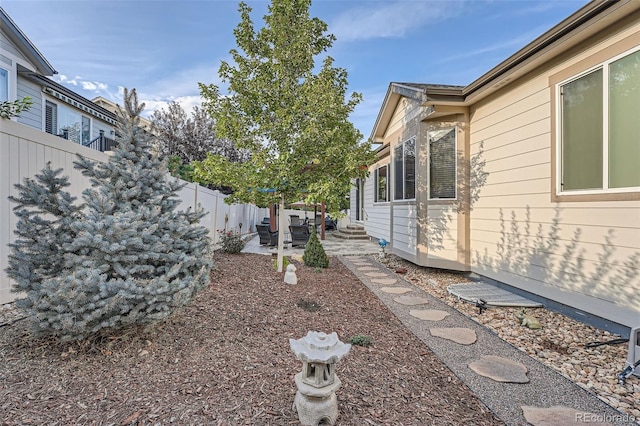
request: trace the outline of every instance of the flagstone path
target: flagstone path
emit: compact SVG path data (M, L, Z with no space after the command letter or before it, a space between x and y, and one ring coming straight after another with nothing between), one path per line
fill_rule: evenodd
M589 422L595 424L635 424L630 419L582 388L501 339L494 333L405 280L399 275L381 265L374 256L341 256L341 261L419 338L499 417L509 425L532 425L536 426L570 424Z

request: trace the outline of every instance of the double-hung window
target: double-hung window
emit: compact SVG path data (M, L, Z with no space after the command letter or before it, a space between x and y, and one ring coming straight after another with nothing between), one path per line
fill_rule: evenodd
M415 136L401 144L396 146L393 153L394 179L394 200L402 200L415 199L415 191L416 149Z
M596 66L581 74L559 83L557 87L559 98L559 122L558 137L560 141L558 152L560 160L558 166L558 189L560 193L596 193L640 191L640 48L634 51L628 51Z
M384 165L377 168L374 175L375 181L375 191L374 195L375 197L374 202L385 202L389 201L389 196L388 173L388 166Z
M428 143L428 149L429 167L428 171L429 191L429 199L456 199L456 127L429 131L427 135Z

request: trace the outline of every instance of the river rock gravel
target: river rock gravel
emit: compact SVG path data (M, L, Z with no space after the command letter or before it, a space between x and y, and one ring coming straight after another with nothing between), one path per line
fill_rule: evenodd
M521 309L510 307L491 307L480 313L478 308L473 304L459 300L447 292L447 286L471 281L462 274L417 266L392 254L383 259L375 258L391 270L401 272L404 278L433 296L438 298L468 317L490 329L504 340L573 381L580 386L594 393L602 400L622 412L640 420L640 379L632 375L623 386L618 383L617 376L625 366L627 356L628 344L604 345L591 348L586 347L585 343L609 341L621 337L607 331L601 330L545 308L526 309L526 313L535 317L541 322L542 328L535 330L522 326L515 315Z

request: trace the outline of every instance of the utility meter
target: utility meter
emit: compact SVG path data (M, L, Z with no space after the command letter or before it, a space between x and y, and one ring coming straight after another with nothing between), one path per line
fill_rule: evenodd
M629 344L628 356L625 369L618 375L618 380L620 384L624 384L626 379L633 375L640 377L640 327L631 328Z

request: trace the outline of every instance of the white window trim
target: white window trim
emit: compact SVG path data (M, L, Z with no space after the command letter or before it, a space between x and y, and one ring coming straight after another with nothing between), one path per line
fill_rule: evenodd
M609 65L613 62L632 54L640 50L640 46L628 50L606 60L580 73L570 77L557 83L555 87L556 107L556 128L554 129L557 143L556 144L556 195L560 196L567 195L593 195L619 193L634 193L640 191L640 186L636 187L620 188L609 188L609 161L608 154L609 140L608 136L609 124L609 83ZM563 191L562 186L563 177L562 172L563 157L562 152L563 148L562 129L562 104L561 87L600 69L603 71L603 162L603 189L595 189Z
M454 129L454 162L455 166L454 179L454 194L455 194L453 198L431 198L430 178L431 174L431 168L429 163L431 154L430 151L430 145L428 137L429 131L427 131L427 150L428 156L427 169L427 194L428 200L439 201L456 201L458 198L458 194L457 192L458 186L458 133L457 126L453 126L449 127L445 127L436 129L433 130L447 130Z
M391 190L390 187L390 172L391 168L390 166L390 162L383 164L379 164L374 170L374 203L379 204L389 203L390 201ZM386 166L386 182L387 180L386 189L386 200L382 201L378 200L378 192L379 194L378 187L379 183L378 178L378 170Z

